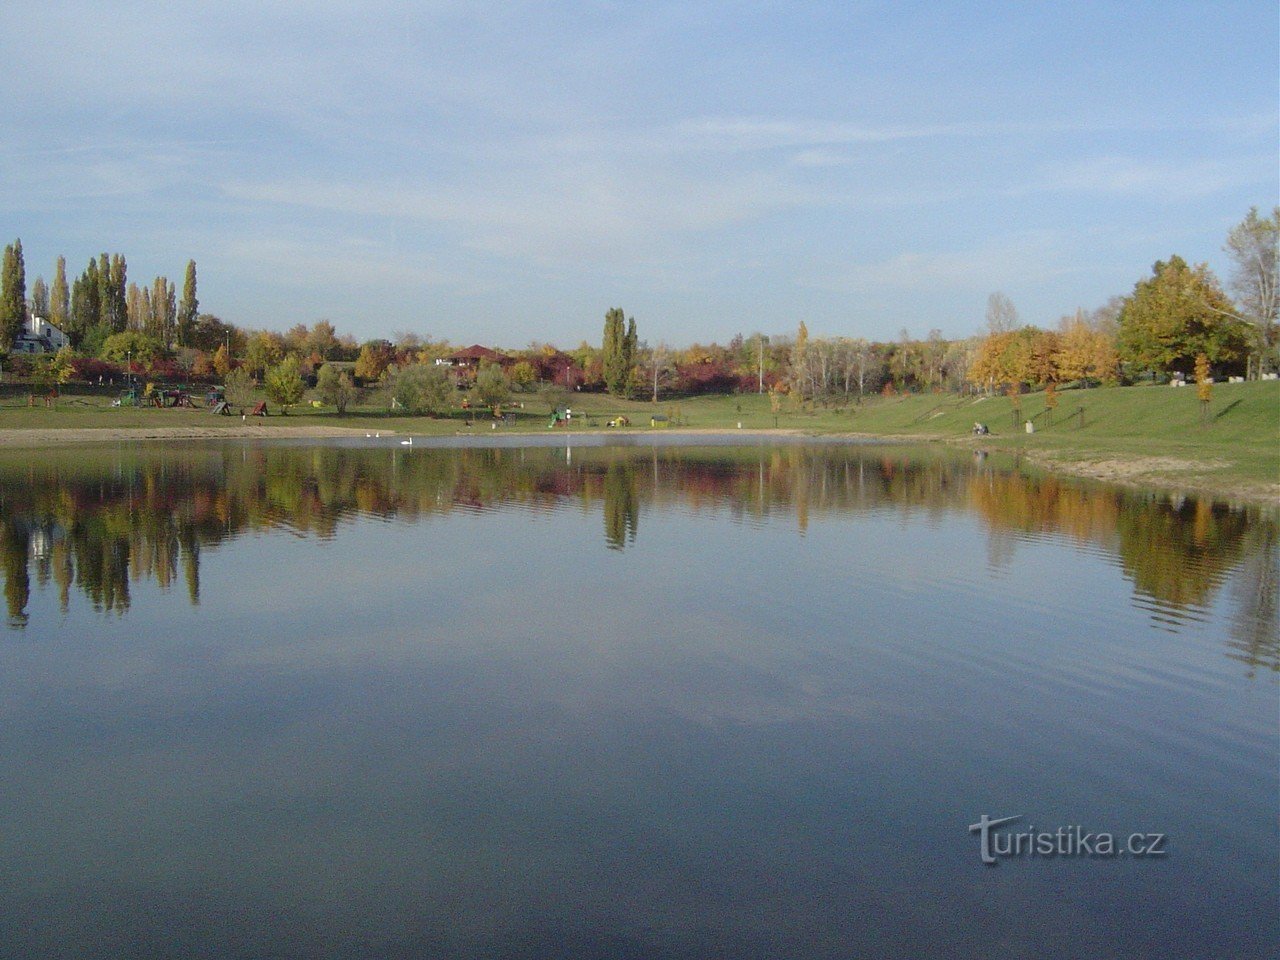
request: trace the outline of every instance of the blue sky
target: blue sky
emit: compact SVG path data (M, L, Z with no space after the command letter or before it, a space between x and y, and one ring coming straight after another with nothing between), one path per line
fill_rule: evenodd
M642 337L678 344L793 329L802 318L815 335L969 334L981 327L988 293L1007 292L1027 322L1050 325L1061 315L1129 291L1155 260L1176 253L1226 273L1223 238L1251 207L1277 204L1280 26L1276 3L875 3L335 2L9 2L0 11L0 53L8 67L0 95L0 236L23 238L29 282L65 253L73 275L99 250L124 252L134 281L180 277L189 256L199 263L201 308L243 325L280 328L325 317L362 339L399 330L514 347L538 338L566 345L599 337L606 309L617 304L636 317Z

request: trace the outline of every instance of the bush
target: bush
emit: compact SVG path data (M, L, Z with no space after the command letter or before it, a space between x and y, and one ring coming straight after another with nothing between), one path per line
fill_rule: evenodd
M321 367L317 380L317 389L323 402L335 407L339 415L345 414L347 408L356 396L356 388L350 376L332 364L326 364Z
M396 405L413 414L427 413L434 416L447 409L453 391L451 377L443 366L414 364L402 367L394 367L389 370L388 392Z
M287 412L288 407L298 403L303 397L305 386L300 373L300 364L297 357L290 355L268 371L265 377L264 387L268 397L283 408L283 412Z

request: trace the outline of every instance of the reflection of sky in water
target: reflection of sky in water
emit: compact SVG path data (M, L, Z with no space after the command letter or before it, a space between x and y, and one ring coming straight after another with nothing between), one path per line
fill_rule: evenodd
M83 601L61 614L51 590L33 589L26 631L0 635L0 940L18 955L784 957L906 956L1261 955L1276 931L1277 689L1273 675L1222 655L1234 593L1224 588L1170 632L1153 621L1112 553L1060 534L1015 535L1009 562L990 564L990 527L974 512L833 511L814 516L802 533L793 510L737 522L728 510L641 497L636 537L621 551L606 548L599 504L566 500L551 510L506 505L407 522L352 516L333 539L253 532L204 553L200 606L143 578L124 616L99 616ZM982 868L966 827L981 815L1025 814L1030 824L1169 833L1171 855L1162 862L1035 860Z

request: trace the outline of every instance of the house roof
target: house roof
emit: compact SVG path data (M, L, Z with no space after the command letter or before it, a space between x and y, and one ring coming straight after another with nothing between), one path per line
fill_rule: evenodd
M505 355L477 344L473 344L448 356L447 360L456 362L463 361L483 361L502 362L510 359Z

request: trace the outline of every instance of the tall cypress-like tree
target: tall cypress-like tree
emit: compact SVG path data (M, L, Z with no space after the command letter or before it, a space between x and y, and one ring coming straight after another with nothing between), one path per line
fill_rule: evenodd
M110 259L108 253L102 252L99 257L96 266L95 274L97 281L98 322L110 328L112 332L118 332L124 327L116 328L113 306L113 297L111 289L111 280Z
M176 308L175 285L162 276L157 276L153 282L150 298L151 321L147 332L167 346L171 343L174 335Z
M622 395L625 391L628 379L628 371L626 355L626 336L624 326L624 311L619 308L611 308L606 314L602 345L602 356L603 372L606 388L611 395Z
M110 306L110 318L113 328L117 332L123 331L127 325L127 302L126 298L127 280L127 268L124 256L119 254L115 254L111 256L110 267L110 281L109 286L111 299Z
M102 317L100 296L101 292L97 262L91 257L84 272L75 282L72 293L70 315L67 332L74 346L78 348L88 334L102 322Z
M18 335L22 332L26 319L26 297L25 270L21 242L19 238L11 245L6 246L3 257L3 267L0 273L0 349L7 352Z
M638 350L638 336L634 317L628 319L627 331L623 343L623 353L628 372L634 367L637 360Z
M37 276L32 285L29 304L29 312L32 317L38 317L45 320L49 319L49 290L42 276Z
M66 331L70 315L70 297L66 274L66 262L65 257L59 256L56 263L54 279L50 291L49 314L48 318L51 324L61 330Z
M189 260L186 270L183 287L182 299L178 307L176 323L177 342L179 346L190 346L198 312L196 264L194 260Z

